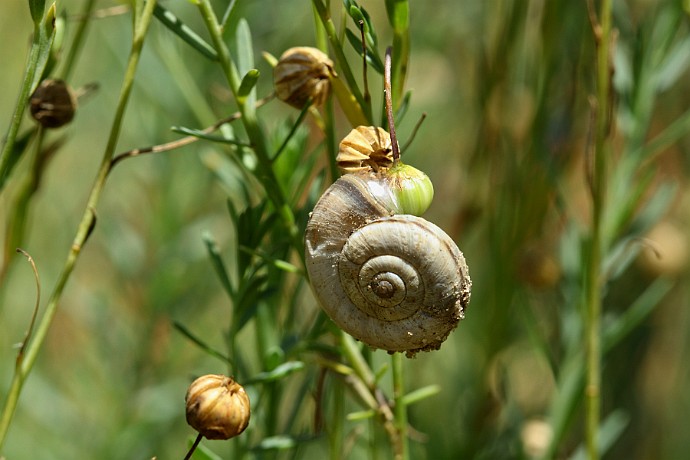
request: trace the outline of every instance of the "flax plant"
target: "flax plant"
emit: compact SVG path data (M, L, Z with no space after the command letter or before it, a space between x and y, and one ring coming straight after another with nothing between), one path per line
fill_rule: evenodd
M686 2L584 1L469 2L248 1L132 1L121 4L92 0L27 1L32 34L15 101L0 103L9 114L0 161L0 200L5 254L0 269L0 357L8 378L0 382L0 457L131 458L286 458L436 458L519 459L679 457L686 453L686 434L680 427L688 408L687 289L688 172L690 17ZM315 202L340 175L335 161L340 138L358 125L387 127L394 119L406 163L417 164L433 179L436 196L427 216L455 239L467 258L474 285L467 317L437 352L419 353L414 359L369 348L336 327L313 300L304 257L304 231ZM202 440L184 421L184 391L196 376L226 374L244 387L252 404L247 430L227 441ZM315 46L333 62L330 97L321 105L287 106L275 96L273 74L278 55L296 46ZM73 124L59 131L37 127L25 113L31 93L46 78L62 78L80 91L99 78L100 89L80 106ZM16 247L37 273L37 307L18 352L8 346L26 326L34 287L22 283L27 268ZM78 207L76 235L69 228L68 185L83 189L85 204ZM82 177L88 163L89 139L102 134L104 145L93 177ZM646 251L677 261L672 270L647 267ZM650 233L661 221L681 231L659 240ZM67 258L55 253L62 231L71 232ZM132 26L130 41L115 40L115 29ZM120 65L122 75L116 83L108 79ZM91 112L106 125L79 117Z

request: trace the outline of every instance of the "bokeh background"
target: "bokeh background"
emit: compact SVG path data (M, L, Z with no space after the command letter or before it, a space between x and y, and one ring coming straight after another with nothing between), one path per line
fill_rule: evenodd
M585 3L566 0L442 0L431 2L411 0L410 108L398 127L404 143L422 112L428 115L404 159L432 177L437 197L425 217L449 232L467 256L475 287L467 318L438 352L422 354L407 362L408 389L439 383L442 392L413 406L409 419L416 432L412 458L529 458L549 440L548 420L559 391L558 377L567 349L582 346L580 242L589 225L589 200L584 172L590 119L589 97L594 91L594 44ZM3 453L8 459L181 458L193 433L184 421L184 392L193 375L228 371L172 327L175 320L221 349L229 305L210 263L202 237L211 234L229 260L234 232L225 202L232 193L232 170L220 181L217 164L224 148L205 142L174 151L125 161L110 176L97 212L98 224L71 278L37 366L26 385ZM690 449L686 416L690 410L688 229L690 224L690 136L681 136L644 166L656 172L637 211L646 217L625 228L621 257L630 259L606 287L605 322L627 310L656 281L668 286L654 310L603 358L603 416L615 413L625 422L606 459L681 459ZM67 255L105 146L130 41L131 17L117 12L123 3L106 0L96 2L103 17L94 20L70 83L76 88L96 81L100 89L82 101L73 124L53 135L66 141L49 166L33 202L24 247L37 262L45 300ZM679 0L614 1L617 122L613 170L634 144L654 137L690 108L690 17ZM144 51L118 152L177 139L170 126L203 127L234 110L220 72L155 21ZM253 34L255 54L267 51L278 57L289 46L314 45L314 22L310 2L295 0L239 0L232 21L245 17ZM5 396L13 370L16 347L27 327L36 294L31 269L20 256L14 256L0 287L0 395ZM32 29L26 1L0 3L0 127L7 127L22 77ZM579 404L556 457L571 458L582 440L581 408ZM382 2L362 0L377 27L382 48L392 40ZM295 112L275 100L260 112L268 131L276 129ZM204 31L193 4L183 0L162 2L196 30ZM324 458L327 442L319 440L281 455L288 458ZM0 195L0 237L19 184L16 179ZM58 7L66 19L68 40L83 1L65 0ZM309 432L313 397L304 397L304 412L290 428L292 434ZM271 92L270 66L259 58L259 96ZM634 192L637 174L617 183L619 196ZM305 288L304 309L314 312L317 307ZM227 443L211 442L211 449L228 456ZM379 367L388 357L378 351L372 358ZM350 131L343 118L337 129L340 137ZM352 433L369 425L347 422ZM356 445L349 458L366 458Z

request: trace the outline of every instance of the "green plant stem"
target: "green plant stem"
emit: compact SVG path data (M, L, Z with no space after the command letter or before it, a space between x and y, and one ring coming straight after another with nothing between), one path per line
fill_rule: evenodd
M603 281L601 271L604 248L603 222L604 218L608 169L607 161L610 151L611 109L611 47L611 14L612 4L611 0L603 0L600 5L599 24L594 24L594 30L597 47L597 73L596 128L592 176L591 181L592 205L592 223L586 296L587 308L586 335L587 365L585 395L585 409L586 413L585 432L588 457L592 459L599 459L599 447L598 436L601 412L601 326Z
M0 269L0 285L7 273L14 249L22 246L31 200L38 188L46 160L42 151L42 146L45 135L45 129L39 125L34 141L35 145L28 170L17 192L8 220L7 233L5 238L3 260ZM47 153L46 156L51 154Z
M197 5L211 37L219 59L220 64L242 116L242 121L257 158L259 167L259 179L263 185L269 198L281 217L299 253L302 254L302 241L295 220L294 215L281 189L276 176L272 168L272 164L264 136L256 115L256 107L250 98L240 97L239 92L241 79L236 66L232 59L228 48L223 40L222 29L213 10L209 0L198 0Z
M399 106L402 100L403 91L406 78L410 51L409 22L409 4L408 0L386 0L386 6L388 18L393 30L393 48L395 51L392 57L392 76L391 81L392 91L393 109L396 110Z
M4 141L4 145L0 154L0 193L3 189L11 168L16 161L13 151L16 139L28 100L38 83L38 79L42 74L48 59L48 55L55 35L54 21L56 8L54 3L47 10L42 20L35 21L32 45L22 84L10 125Z
M336 29L327 9L321 0L313 0L312 2L321 20L329 40L334 52L341 71L348 85L350 91L353 96L366 115L367 118L371 124L373 119L372 114L371 104L367 104L358 86L352 70L350 68L338 37Z
M335 380L331 389L332 395L331 399L333 404L331 418L331 422L328 428L328 436L330 452L330 459L335 460L343 458L343 439L345 412L344 401L345 397L344 393L345 387L341 381Z
M395 424L398 435L398 445L396 448L395 456L396 460L409 460L409 447L407 427L408 423L407 416L407 408L402 399L404 395L404 362L402 353L393 353L391 357L393 384L393 395L395 404L394 408Z
M86 31L90 23L90 17L93 11L96 0L86 0L80 15L81 19L75 33L74 38L69 48L59 76L58 77L68 82L74 69L76 60L82 48Z
M140 14L135 18L133 40L118 102L105 151L81 221L62 270L50 297L43 315L32 340L28 346L23 360L18 361L10 388L4 404L0 422L0 449L4 443L23 385L31 371L50 327L66 283L70 277L82 248L95 224L95 210L105 183L119 136L128 100L133 86L135 74L156 1L150 0L144 4Z

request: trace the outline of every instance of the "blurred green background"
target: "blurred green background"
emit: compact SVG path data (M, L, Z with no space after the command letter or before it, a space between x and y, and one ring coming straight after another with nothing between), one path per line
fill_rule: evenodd
M558 373L568 349L584 347L579 314L582 274L579 242L589 223L589 202L584 171L590 119L588 96L594 92L594 45L585 3L566 0L499 0L411 1L410 109L398 126L403 144L423 111L428 116L404 159L431 176L437 195L425 217L450 233L467 258L475 287L467 317L438 352L421 354L406 363L409 390L437 382L443 391L411 407L410 421L415 431L411 458L528 458L549 440L548 420L559 392ZM223 147L201 142L177 151L127 160L112 173L97 211L98 224L70 280L37 367L23 393L3 454L9 459L182 458L193 432L184 421L184 393L193 376L227 370L172 328L175 320L222 349L229 306L206 252L202 236L210 233L229 259L233 230L226 206L232 180L219 181L215 166ZM668 287L654 312L605 355L602 392L604 417L614 412L627 422L605 459L682 459L690 448L685 417L690 410L688 230L690 226L690 137L682 136L643 167L654 173L637 212L645 218L632 221L617 238L628 240L617 257L631 258L606 286L604 323L627 310L649 286L661 279ZM131 17L117 12L120 2L98 1L103 17L94 20L70 83L76 88L96 81L100 89L82 101L73 124L53 135L66 143L50 163L33 203L24 247L37 262L45 300L65 260L106 142L130 41ZM680 1L615 1L617 122L614 167L632 146L661 132L690 107L690 18ZM176 139L171 126L203 127L235 110L220 72L154 20L145 48L117 152ZM232 21L247 18L258 57L265 50L278 57L288 46L315 45L311 3L297 0L239 0ZM7 393L18 343L24 335L35 299L34 279L27 263L16 255L0 288L0 395ZM32 25L25 1L0 3L0 89L0 128L8 125L22 77ZM579 404L556 457L572 458L583 437ZM382 1L362 1L376 24L382 48L392 40ZM294 111L275 100L260 112L268 131L277 130ZM162 2L197 31L204 31L194 7L185 0ZM314 400L308 393L300 418L282 422L293 434L310 432ZM0 234L4 239L5 223L19 181L10 181L0 197ZM328 443L318 438L284 457L324 458ZM59 13L66 15L68 41L83 1L60 1ZM259 96L271 92L271 68L259 58ZM617 197L632 193L639 175L631 175L613 185ZM305 324L317 308L308 290L304 291ZM208 442L212 449L228 458L230 443ZM387 360L386 353L373 353L374 370ZM639 243L647 236L660 257ZM342 119L336 134L343 137L350 129ZM358 443L349 458L366 458ZM346 422L353 434L368 424ZM238 340L252 344L247 330Z

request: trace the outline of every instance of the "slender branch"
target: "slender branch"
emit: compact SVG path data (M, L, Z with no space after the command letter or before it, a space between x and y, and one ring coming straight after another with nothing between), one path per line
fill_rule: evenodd
M134 34L120 95L109 137L95 181L90 193L86 207L73 242L62 269L32 341L27 346L25 358L15 373L5 401L0 421L0 448L4 442L24 383L32 370L52 322L65 286L70 277L82 248L95 226L95 209L105 184L123 121L126 108L133 85L144 42L152 16L156 0L149 0L144 5L135 23Z
M417 134L427 115L426 113L422 113L421 117L420 118L413 129L412 133L410 137L403 147L401 149L401 154L407 150L414 140Z
M244 98L239 95L241 80L237 69L223 38L223 31L214 12L209 0L198 0L197 4L216 50L221 68L225 75L229 87L232 92L241 114L241 119L257 158L259 169L259 178L268 196L284 223L298 253L303 254L301 249L303 245L301 236L298 231L294 215L275 175L263 132L256 116L256 104L251 102L249 98Z
M388 47L385 54L384 75L384 85L385 107L388 120L389 131L391 139L393 160L395 164L398 162L400 157L400 152L397 140L397 136L395 130L392 105L391 84L391 57L392 51L391 47Z
M197 136L190 135L165 143L147 147L133 149L116 155L112 160L110 170L112 171L113 167L120 162L125 159L151 153L158 153L173 150L193 143L201 139ZM211 134L223 125L237 120L241 118L241 113L236 112L222 119L200 131L201 134ZM257 107L263 105L272 99L273 95L261 99L257 103Z
M198 446L203 437L204 436L200 433L199 433L196 438L190 449L186 455L183 460L190 460L194 452Z
M346 80L351 93L354 97L365 113L368 120L372 120L371 104L367 104L357 85L356 81L343 50L340 42L333 22L326 7L321 0L311 0L322 22L325 29L331 45L336 56L340 69Z
M368 82L367 69L367 58L366 60L367 53L366 42L364 28L364 21L360 20L358 23L360 29L360 33L362 46L362 65L364 92L363 98L368 102L366 103L371 104L371 98L369 90Z
M408 422L407 417L407 407L402 399L404 395L404 366L402 353L395 353L391 356L393 380L393 395L395 403L394 408L395 412L396 429L398 436L395 454L396 460L407 460L409 457Z
M34 328L40 304L40 300L41 286L38 271L35 263L31 255L20 247L15 250L26 257L32 269L36 284L36 298L31 320L24 339L17 355L16 363L16 367L20 368L26 348L26 347L30 340Z
M605 251L603 224L607 189L608 161L610 150L611 116L612 112L611 89L611 48L612 0L602 0L598 19L594 16L593 9L590 3L590 18L596 45L597 72L596 79L597 86L595 139L591 190L592 198L592 225L586 289L586 328L585 332L587 365L585 393L585 433L588 458L595 460L599 458L599 430L601 414L601 327L603 280L601 271L603 255Z

